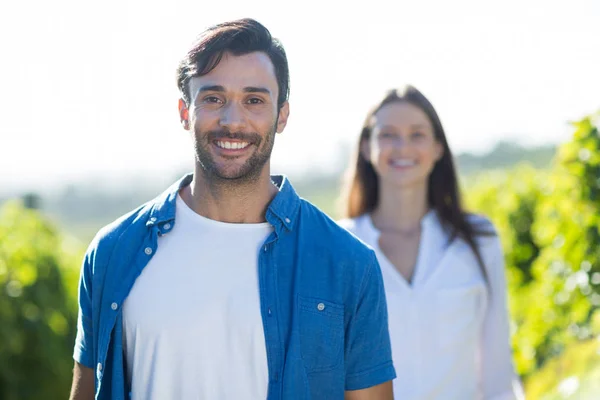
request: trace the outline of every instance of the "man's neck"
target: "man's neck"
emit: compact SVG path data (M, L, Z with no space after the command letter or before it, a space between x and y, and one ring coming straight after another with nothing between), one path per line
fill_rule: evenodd
M181 197L192 210L205 217L217 221L231 223L258 223L265 222L265 215L267 207L277 193L278 189L271 181L269 168L265 167L265 171L255 180L244 182L208 180L202 171L197 168L191 183L180 191Z

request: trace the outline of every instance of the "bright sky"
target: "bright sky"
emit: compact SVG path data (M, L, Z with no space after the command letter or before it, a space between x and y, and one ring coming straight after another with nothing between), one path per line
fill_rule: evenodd
M192 165L193 155L189 136L179 125L174 71L179 60L197 34L206 27L227 20L246 16L256 18L284 43L291 68L291 116L285 132L277 138L273 159L275 172L293 173L302 169L323 170L340 161L340 146L353 146L366 111L386 89L407 82L416 85L436 106L455 152L485 150L504 137L527 143L555 142L569 137L567 122L600 108L600 2L596 0L508 0L492 2L476 0L363 1L352 7L350 1L185 1L119 0L99 1L63 0L2 1L0 11L0 188L15 185L51 185L101 173L114 179L138 172L170 171Z

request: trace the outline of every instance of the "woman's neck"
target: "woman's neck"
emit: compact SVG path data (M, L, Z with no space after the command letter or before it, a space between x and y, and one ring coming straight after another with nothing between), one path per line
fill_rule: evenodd
M392 231L409 234L420 231L420 224L422 219L429 210L427 195L427 185L402 188L380 185L379 192L379 200L378 205L371 215L374 224L379 231Z

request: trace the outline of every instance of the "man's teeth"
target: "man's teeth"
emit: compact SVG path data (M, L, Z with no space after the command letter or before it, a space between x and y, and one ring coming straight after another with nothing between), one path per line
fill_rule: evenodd
M249 142L237 142L221 141L217 141L217 146L226 149L242 149L248 146Z
M392 163L393 166L404 167L414 166L416 164L414 160L396 160L392 161Z

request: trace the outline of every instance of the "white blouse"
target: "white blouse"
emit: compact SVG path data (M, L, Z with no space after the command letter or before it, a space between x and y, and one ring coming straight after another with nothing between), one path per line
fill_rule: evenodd
M513 369L509 339L509 328L503 255L499 238L495 236L477 238L489 283L488 289L475 256L465 240L456 239L448 246L449 236L434 211L430 211L421 221L421 238L412 283L408 283L379 248L379 232L373 224L370 215L339 221L342 225L375 250L382 270L387 300L393 359L397 377L394 381L394 397L400 400L511 400L523 398L521 387ZM490 223L480 217L474 217L476 223Z

